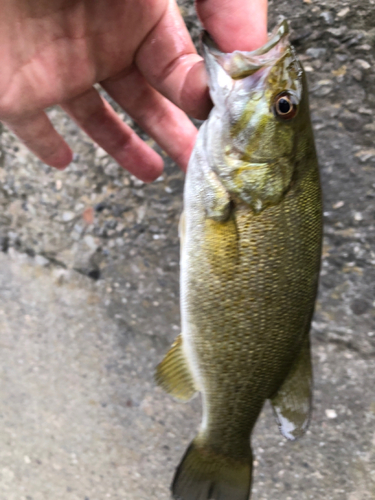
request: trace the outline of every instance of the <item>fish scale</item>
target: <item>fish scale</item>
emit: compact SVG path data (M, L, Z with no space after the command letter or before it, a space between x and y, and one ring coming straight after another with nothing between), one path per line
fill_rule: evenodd
M318 166L309 114L306 81L301 67L287 39L287 25L283 22L269 39L265 50L223 55L206 34L203 38L204 56L210 79L210 92L215 105L207 122L202 126L189 164L184 195L184 214L181 224L181 302L182 332L178 342L157 369L156 381L178 400L187 401L199 390L202 395L203 419L198 434L189 447L178 468L172 486L173 498L183 500L247 500L250 492L252 469L251 433L265 401L270 398L281 431L286 438L295 439L305 433L310 417L312 377L309 331L317 289L321 247L322 215ZM275 103L282 98L285 117Z

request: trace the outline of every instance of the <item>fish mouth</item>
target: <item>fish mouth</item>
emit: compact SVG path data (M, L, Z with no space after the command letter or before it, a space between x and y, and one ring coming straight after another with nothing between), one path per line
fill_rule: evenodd
M266 66L271 66L280 58L288 44L288 39L289 29L287 21L285 19L280 25L276 27L269 37L268 41L261 47L253 51L235 51L231 53L225 53L220 51L208 32L204 31L201 36L201 41L204 50L207 50L216 60L233 80L242 79L253 74Z

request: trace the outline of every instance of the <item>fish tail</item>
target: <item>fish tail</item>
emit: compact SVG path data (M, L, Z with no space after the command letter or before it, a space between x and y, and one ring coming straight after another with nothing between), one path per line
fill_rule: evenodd
M177 470L171 487L173 498L177 500L248 500L250 493L252 474L252 455L249 443L248 451L248 455L241 459L235 458L213 451L211 447L198 436L189 446Z

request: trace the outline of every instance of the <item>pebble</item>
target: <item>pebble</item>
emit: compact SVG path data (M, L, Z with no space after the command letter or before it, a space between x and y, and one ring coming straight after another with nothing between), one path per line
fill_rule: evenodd
M346 16L350 11L350 8L348 7L346 7L342 9L338 12L337 17L342 18Z
M341 77L345 75L347 71L347 65L344 65L342 66L336 70L332 70L332 74L337 77Z
M363 128L364 131L368 132L375 133L375 123L369 123L371 124L366 124Z
M338 201L337 203L333 204L332 208L334 209L338 209L344 206L345 202L343 201Z
M35 263L40 266L43 267L47 266L50 262L48 259L41 255L36 255L35 258Z
M331 34L336 37L340 37L348 30L347 26L343 25L338 28L327 28L326 32Z
M372 112L374 111L369 108L360 107L358 110L359 113L366 115L372 116L374 113Z
M365 162L372 158L375 158L375 148L371 148L369 149L362 149L355 153L355 157L359 158L359 159L361 162Z
M339 53L335 55L336 58L339 62L343 63L341 62L346 62L348 59L348 55L344 54L339 54Z
M135 188L136 187L140 187L144 186L145 183L139 179L132 175L131 174L130 179L132 182Z
M365 313L369 310L370 306L370 304L365 300L358 298L360 299L354 299L351 304L350 307L354 314L357 315L361 315Z
M69 273L66 269L58 268L54 268L52 272L54 279L55 283L59 285L60 285L69 280Z
M327 49L325 48L308 48L305 53L312 58L317 59L325 56Z
M89 235L85 235L84 240L84 241L86 244L90 249L95 251L98 247L98 246L93 237L94 236Z
M68 211L66 211L62 213L62 221L64 222L68 222L74 219L76 215L74 212Z
M340 116L340 120L343 124L346 129L353 132L357 131L362 127L364 123L363 122L364 118L360 115L359 115L355 112L344 111Z
M329 24L333 24L334 20L334 18L332 12L328 11L325 11L321 13L319 17L323 18L326 23Z
M333 409L327 409L326 408L325 413L328 419L336 419L338 415L337 416L337 412Z
M358 69L353 69L352 71L352 75L356 81L360 82L361 81L363 77L363 73Z
M105 150L100 147L97 147L95 154L95 156L99 159L100 159L104 158L108 156L108 154Z
M331 93L332 89L333 82L330 80L321 80L312 88L312 92L318 97L322 97L326 96Z
M362 59L357 59L354 61L354 65L363 70L367 70L371 68L371 65L366 61Z
M357 47L358 50L368 51L372 50L372 49L371 45L367 44L364 44Z

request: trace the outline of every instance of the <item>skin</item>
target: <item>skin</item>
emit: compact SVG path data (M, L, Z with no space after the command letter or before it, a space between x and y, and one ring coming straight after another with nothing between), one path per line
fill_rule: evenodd
M59 104L93 140L110 154L119 164L144 181L151 181L159 176L163 167L163 160L137 136L119 117L92 85L99 83L124 110L173 158L182 169L186 169L197 132L185 114L202 119L206 117L211 107L207 89L207 77L201 57L197 54L176 4L173 0L11 0L0 0L0 45L2 57L2 66L0 74L0 120L7 126L44 162L59 169L65 168L72 159L72 152L62 137L55 131L44 110L50 106ZM267 37L267 0L197 0L196 8L203 24L223 51L252 50L263 44Z

